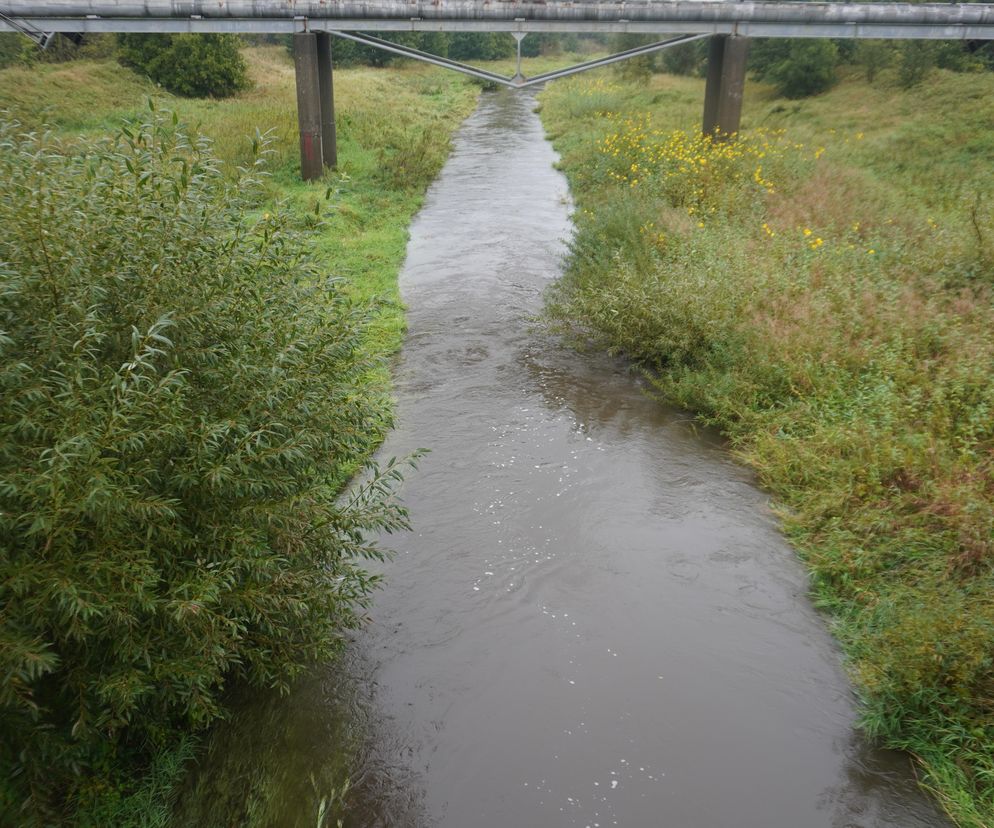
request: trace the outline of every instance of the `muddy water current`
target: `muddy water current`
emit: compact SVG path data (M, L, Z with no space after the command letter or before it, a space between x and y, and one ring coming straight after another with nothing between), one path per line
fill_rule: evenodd
M715 438L646 396L623 364L569 351L532 323L546 287L558 274L569 228L569 193L528 95L488 94L457 136L453 153L413 226L401 285L409 310L409 336L397 368L398 426L381 452L384 458L427 446L431 451L404 487L414 532L386 540L398 555L382 567L386 582L371 610L372 623L353 642L343 660L314 674L287 698L252 698L221 731L180 810L181 824L316 826L320 804L351 775L346 826L725 828L932 828L947 824L916 787L906 757L869 749L853 731L854 700L826 626L807 598L804 572L778 532L766 498Z

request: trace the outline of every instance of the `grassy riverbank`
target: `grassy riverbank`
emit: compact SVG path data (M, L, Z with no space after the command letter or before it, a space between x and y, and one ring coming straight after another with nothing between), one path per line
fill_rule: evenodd
M283 47L275 46L244 49L252 83L251 90L227 100L186 99L172 96L113 61L76 61L0 71L0 107L32 130L45 126L65 135L94 136L113 132L123 120L145 111L149 97L213 139L215 152L226 164L248 164L257 130L269 136L270 202L284 201L301 228L312 228L317 252L337 274L345 278L358 298L384 301L381 324L370 346L390 352L399 346L404 321L395 279L406 249L407 224L420 205L423 193L445 160L452 132L473 107L478 89L459 76L411 64L382 70L358 67L335 71L340 168L320 183L305 184L299 181L293 64Z
M225 101L176 99L114 62L85 60L0 70L0 111L32 131L49 129L62 139L95 138L115 133L125 119L147 115L149 98L213 140L213 152L230 167L251 163L257 129L264 137L269 175L256 208L261 219L271 212L285 214L292 226L307 233L319 268L342 279L346 290L360 304L378 308L373 324L364 333L363 346L375 365L361 381L358 396L379 396L383 412L389 409L389 371L383 357L399 348L405 323L396 280L405 253L408 224L422 202L424 191L445 160L453 132L475 104L479 88L456 75L414 65L380 70L357 68L335 72L340 166L320 183L299 183L293 68L284 48L275 46L245 50L253 85L249 91ZM65 823L84 825L165 825L168 821L168 802L188 758L196 752L197 737L192 734L145 768L135 767L126 756L109 761L103 772L85 774L67 795ZM379 443L389 419L386 415L369 424L370 432L360 439L367 454ZM0 823L14 797L0 788ZM346 473L366 458L356 455L346 465Z
M936 73L908 93L884 76L871 86L852 76L826 95L802 101L777 100L764 86L748 87L741 142L716 146L697 137L704 83L695 79L660 76L633 86L610 74L554 84L541 96L543 119L559 150L577 202L575 239L567 273L549 296L549 315L583 343L624 353L647 370L661 396L720 426L780 505L785 530L810 569L815 600L828 612L864 704L863 725L870 735L916 756L924 780L960 824L977 828L994 824L994 339L994 162L994 75Z

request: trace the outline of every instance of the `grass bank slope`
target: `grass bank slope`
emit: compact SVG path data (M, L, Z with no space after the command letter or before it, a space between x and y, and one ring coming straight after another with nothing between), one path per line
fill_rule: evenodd
M478 87L441 70L402 66L382 70L359 68L335 72L340 168L315 184L299 182L293 66L284 48L266 47L245 50L254 86L238 97L224 101L183 99L168 95L144 79L110 61L79 61L0 70L0 110L31 131L49 130L68 140L116 133L125 119L147 115L150 98L158 109L173 110L181 120L212 138L216 155L231 168L253 162L253 140L266 147L269 176L255 210L283 212L297 228L308 231L320 269L340 278L356 300L379 308L373 325L365 333L364 346L372 357L385 356L400 347L404 324L396 279L405 253L408 224L420 205L425 190L444 162L454 130L475 105ZM102 773L79 779L75 789L67 792L63 825L168 825L169 802L185 763L195 752L197 741L193 736L178 740L176 749L156 757L149 767L137 767L132 757L119 756ZM362 392L379 395L388 410L389 374L385 360L373 360L377 366L364 378ZM371 451L383 436L389 417L371 422L360 453ZM15 795L0 787L0 823L9 817L19 824L30 824L26 815L12 816L3 810ZM353 469L365 458L350 458Z
M580 341L627 355L648 371L659 394L720 426L779 503L785 530L810 569L815 600L828 612L864 704L863 726L872 737L915 754L926 781L960 825L994 825L994 328L994 105L994 76L935 73L921 86L905 93L884 78L873 86L851 77L827 94L803 101L778 100L764 87L748 87L742 137L736 143L717 145L698 137L703 82L660 75L636 87L609 75L554 84L542 95L542 113L577 197L576 234L566 274L549 295L549 314Z
M95 135L115 131L122 121L144 111L150 98L214 140L214 151L226 164L249 164L257 131L268 137L271 202L284 201L302 227L313 228L317 253L326 258L332 271L346 279L357 296L386 302L374 345L388 350L398 348L404 323L395 280L406 249L407 225L421 202L424 191L444 162L453 131L474 106L478 89L459 76L417 66L394 67L388 70L360 68L335 71L340 167L319 183L300 183L293 64L283 47L274 46L245 49L253 88L233 99L220 100L176 98L112 61L76 61L0 71L0 106L30 129L48 128L64 134Z

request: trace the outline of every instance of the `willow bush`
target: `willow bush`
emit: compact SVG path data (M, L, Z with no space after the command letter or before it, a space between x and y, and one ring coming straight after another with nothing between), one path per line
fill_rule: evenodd
M391 497L397 466L372 472L347 500L335 495L388 423L382 400L365 382L372 363L361 338L368 315L308 259L305 245L279 215L252 213L260 167L223 174L206 141L156 113L101 142L69 145L0 122L0 448L0 766L0 823L51 823L56 809L125 757L136 763L221 714L221 691L233 680L283 688L307 664L332 655L347 628L355 627L375 580L359 564L382 553L365 534L404 526L405 514Z

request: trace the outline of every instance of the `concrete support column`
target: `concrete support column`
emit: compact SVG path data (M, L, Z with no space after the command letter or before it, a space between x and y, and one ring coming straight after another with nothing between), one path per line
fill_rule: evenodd
M703 125L703 133L722 139L739 132L744 89L749 39L738 35L719 35L711 38L709 46L708 67L705 95Z
M713 135L717 126L717 113L721 87L725 42L729 37L725 35L715 35L709 38L709 43L702 132L706 135Z
M293 35L293 48L295 71L302 178L306 181L318 179L323 175L322 125L320 89L316 34L308 32L298 32Z
M332 36L326 32L318 32L316 36L321 122L322 153L324 166L333 168L337 167L337 140L336 136L333 79Z

